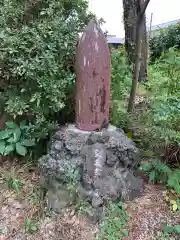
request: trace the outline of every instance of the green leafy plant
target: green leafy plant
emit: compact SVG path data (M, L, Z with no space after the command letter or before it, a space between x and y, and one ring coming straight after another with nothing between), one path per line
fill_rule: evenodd
M18 195L20 192L21 187L23 184L24 183L20 180L12 178L9 178L7 183L9 188L15 190Z
M172 169L165 164L161 163L159 163L153 162L155 163L150 162L152 163L147 163L142 165L139 169L147 173L149 177L149 181L152 182L165 183L168 188L172 189L178 194L180 194L180 170L175 168L176 169Z
M164 197L167 203L169 204L170 208L173 212L180 211L180 200L179 198L180 194L178 194L172 189L168 190L167 189L164 193Z
M19 174L23 169L20 168L18 171L15 167L10 168L12 169L5 170L2 168L0 168L0 174L2 181L2 182L6 184L8 188L13 190L18 194L20 194L21 188L24 184L24 182L20 179L19 178Z
M155 68L155 76L152 76L151 80L146 85L148 89L152 92L151 96L149 100L149 108L147 113L148 117L146 120L148 121L147 127L154 137L158 138L166 144L175 143L178 145L180 144L180 136L179 132L180 120L180 107L179 102L180 100L179 95L180 87L179 83L180 65L180 57L178 52L171 48L168 52ZM159 73L161 73L161 82L159 79ZM156 72L159 72L157 76L156 77ZM162 92L158 92L160 88Z
M113 100L122 100L128 96L129 96L129 92L131 87L131 68L130 68L126 58L125 56L125 52L124 48L120 48L122 49L112 49L111 52L111 96Z
M147 102L146 107L139 116L138 123L139 125L143 126L143 140L147 142L150 149L161 155L166 163L174 164L179 162L180 156L180 104L179 106L180 98L179 94L180 90L179 85L180 63L180 57L179 53L175 48L171 48L156 63L150 66L149 71L149 79L145 85L147 92Z
M80 174L78 169L76 169L73 167L69 165L67 165L67 172L66 176L67 180L65 181L67 182L66 187L68 191L69 189L70 193L75 194L79 193L78 192L78 189L80 177Z
M89 202L88 203L85 199L83 200L78 199L75 206L75 209L78 214L79 215L83 215L92 216L92 207Z
M105 239L110 240L121 240L125 237L128 236L128 232L126 228L126 225L129 218L125 211L124 206L123 208L123 203L119 202L120 203L115 203L109 202L109 203L105 211L105 215L100 226L100 232L96 239L100 239L105 240Z
M129 117L127 113L127 101L129 94L129 93L131 86L131 70L125 56L125 51L122 47L121 49L111 49L111 100L110 115L112 124L116 125L117 126L125 127L130 124L129 121Z
M27 138L27 135L25 130L26 128L26 127L22 122L19 127L16 123L12 122L6 122L6 126L5 130L0 131L0 154L5 156L15 153L22 156L25 156L29 147L33 147L35 144L35 139Z
M72 110L67 112L71 114L73 107L72 103L68 100L71 93L74 88L75 78L75 73L74 69L76 46L80 34L84 29L89 21L94 15L88 12L88 2L85 0L66 1L52 0L41 1L37 0L31 1L6 0L0 2L0 68L1 90L1 95L4 105L5 111L15 118L21 116L31 119L36 124L51 122L61 118L61 114L67 116L66 106ZM21 148L20 153L25 152Z
M172 25L166 29L158 31L160 32L158 33L157 33L155 37L153 37L150 41L150 57L152 61L154 61L160 57L161 57L162 53L163 52L167 52L169 48L176 46L179 50L180 48L180 40L179 42L180 36L180 24L178 23L179 24Z
M180 225L170 226L166 224L163 226L163 232L165 233L169 233L167 234L171 233L169 234L174 233L180 234Z
M26 232L28 232L32 234L36 232L37 231L37 227L35 223L29 218L26 218L25 223L25 228Z

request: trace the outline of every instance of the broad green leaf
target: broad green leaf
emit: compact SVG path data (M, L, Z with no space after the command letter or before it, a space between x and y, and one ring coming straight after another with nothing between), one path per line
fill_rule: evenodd
M14 132L13 136L14 135L15 142L18 142L20 140L21 132L21 131L18 127Z
M14 144L10 144L6 146L4 152L5 157L6 156L10 154L10 153L14 151L15 147Z
M163 231L166 233L173 233L174 232L174 228L170 226L166 225L163 227Z
M123 222L121 220L117 220L115 223L115 224L119 229L123 224Z
M19 143L16 143L16 151L19 155L24 156L27 154L27 150L26 147L24 147L21 143L17 142Z
M15 137L9 137L11 138L7 139L7 142L10 143L16 143L15 139L13 138Z
M158 164L156 167L157 170L162 172L169 173L171 172L171 170L167 165L163 164Z
M0 139L7 139L9 137L10 133L8 131L4 130L2 131L0 131Z
M123 235L127 237L129 234L127 230L124 230L122 231Z
M117 230L113 227L109 226L107 230L108 234L111 234L115 232Z
M31 224L31 220L28 218L26 218L25 223L26 227L30 225Z
M15 143L19 141L21 136L21 132L19 128L16 128L18 129L14 129L13 132L12 130L13 136L8 139L7 142L11 143Z
M4 154L5 146L5 141L1 140L0 141L0 154L3 155Z
M174 228L174 229L176 233L180 233L180 225L176 225Z
M170 177L168 180L167 184L169 185L167 186L174 188L176 186L177 182L176 180Z
M22 145L26 146L27 147L31 147L35 145L35 141L30 139L25 139L22 141Z
M10 122L7 122L5 123L8 128L13 129L17 128L17 127L16 123L12 122L8 121Z
M180 184L177 183L174 187L175 190L177 194L180 194Z

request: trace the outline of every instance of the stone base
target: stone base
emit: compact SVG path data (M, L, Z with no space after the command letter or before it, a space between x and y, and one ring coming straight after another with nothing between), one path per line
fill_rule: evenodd
M86 198L91 203L94 208L102 208L103 204L109 200L119 200L117 199L131 200L140 195L143 189L143 181L133 176L133 170L139 159L138 151L131 139L127 138L123 131L113 126L109 126L109 129L104 129L100 132L88 132L79 130L73 125L68 125L67 127L63 127L53 135L48 154L39 160L39 165L41 172L41 179L43 187L47 189L48 203L49 208L59 213L63 208L74 200L75 195L69 192L65 186L74 187L74 191L78 194L80 198Z

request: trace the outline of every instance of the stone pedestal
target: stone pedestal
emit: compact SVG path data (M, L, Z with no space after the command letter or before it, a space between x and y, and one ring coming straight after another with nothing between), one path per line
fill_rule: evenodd
M42 157L39 162L39 166L41 171L41 180L43 187L47 189L48 205L52 210L59 212L68 204L73 201L74 196L65 186L71 186L71 184L78 183L75 191L79 196L81 198L86 198L91 203L93 208L101 208L107 200L116 200L121 199L130 200L140 195L143 189L143 184L141 180L136 178L133 174L133 169L139 160L138 151L133 142L126 136L122 130L112 126L99 132L88 132L79 130L73 125L69 125L58 130L52 138L49 151L47 155Z

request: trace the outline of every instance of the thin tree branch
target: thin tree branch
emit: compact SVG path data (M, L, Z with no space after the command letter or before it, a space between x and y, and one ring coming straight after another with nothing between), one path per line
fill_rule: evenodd
M148 4L149 4L150 0L146 0L143 4L141 8L141 11L138 18L139 20L140 21L143 17L147 8Z

